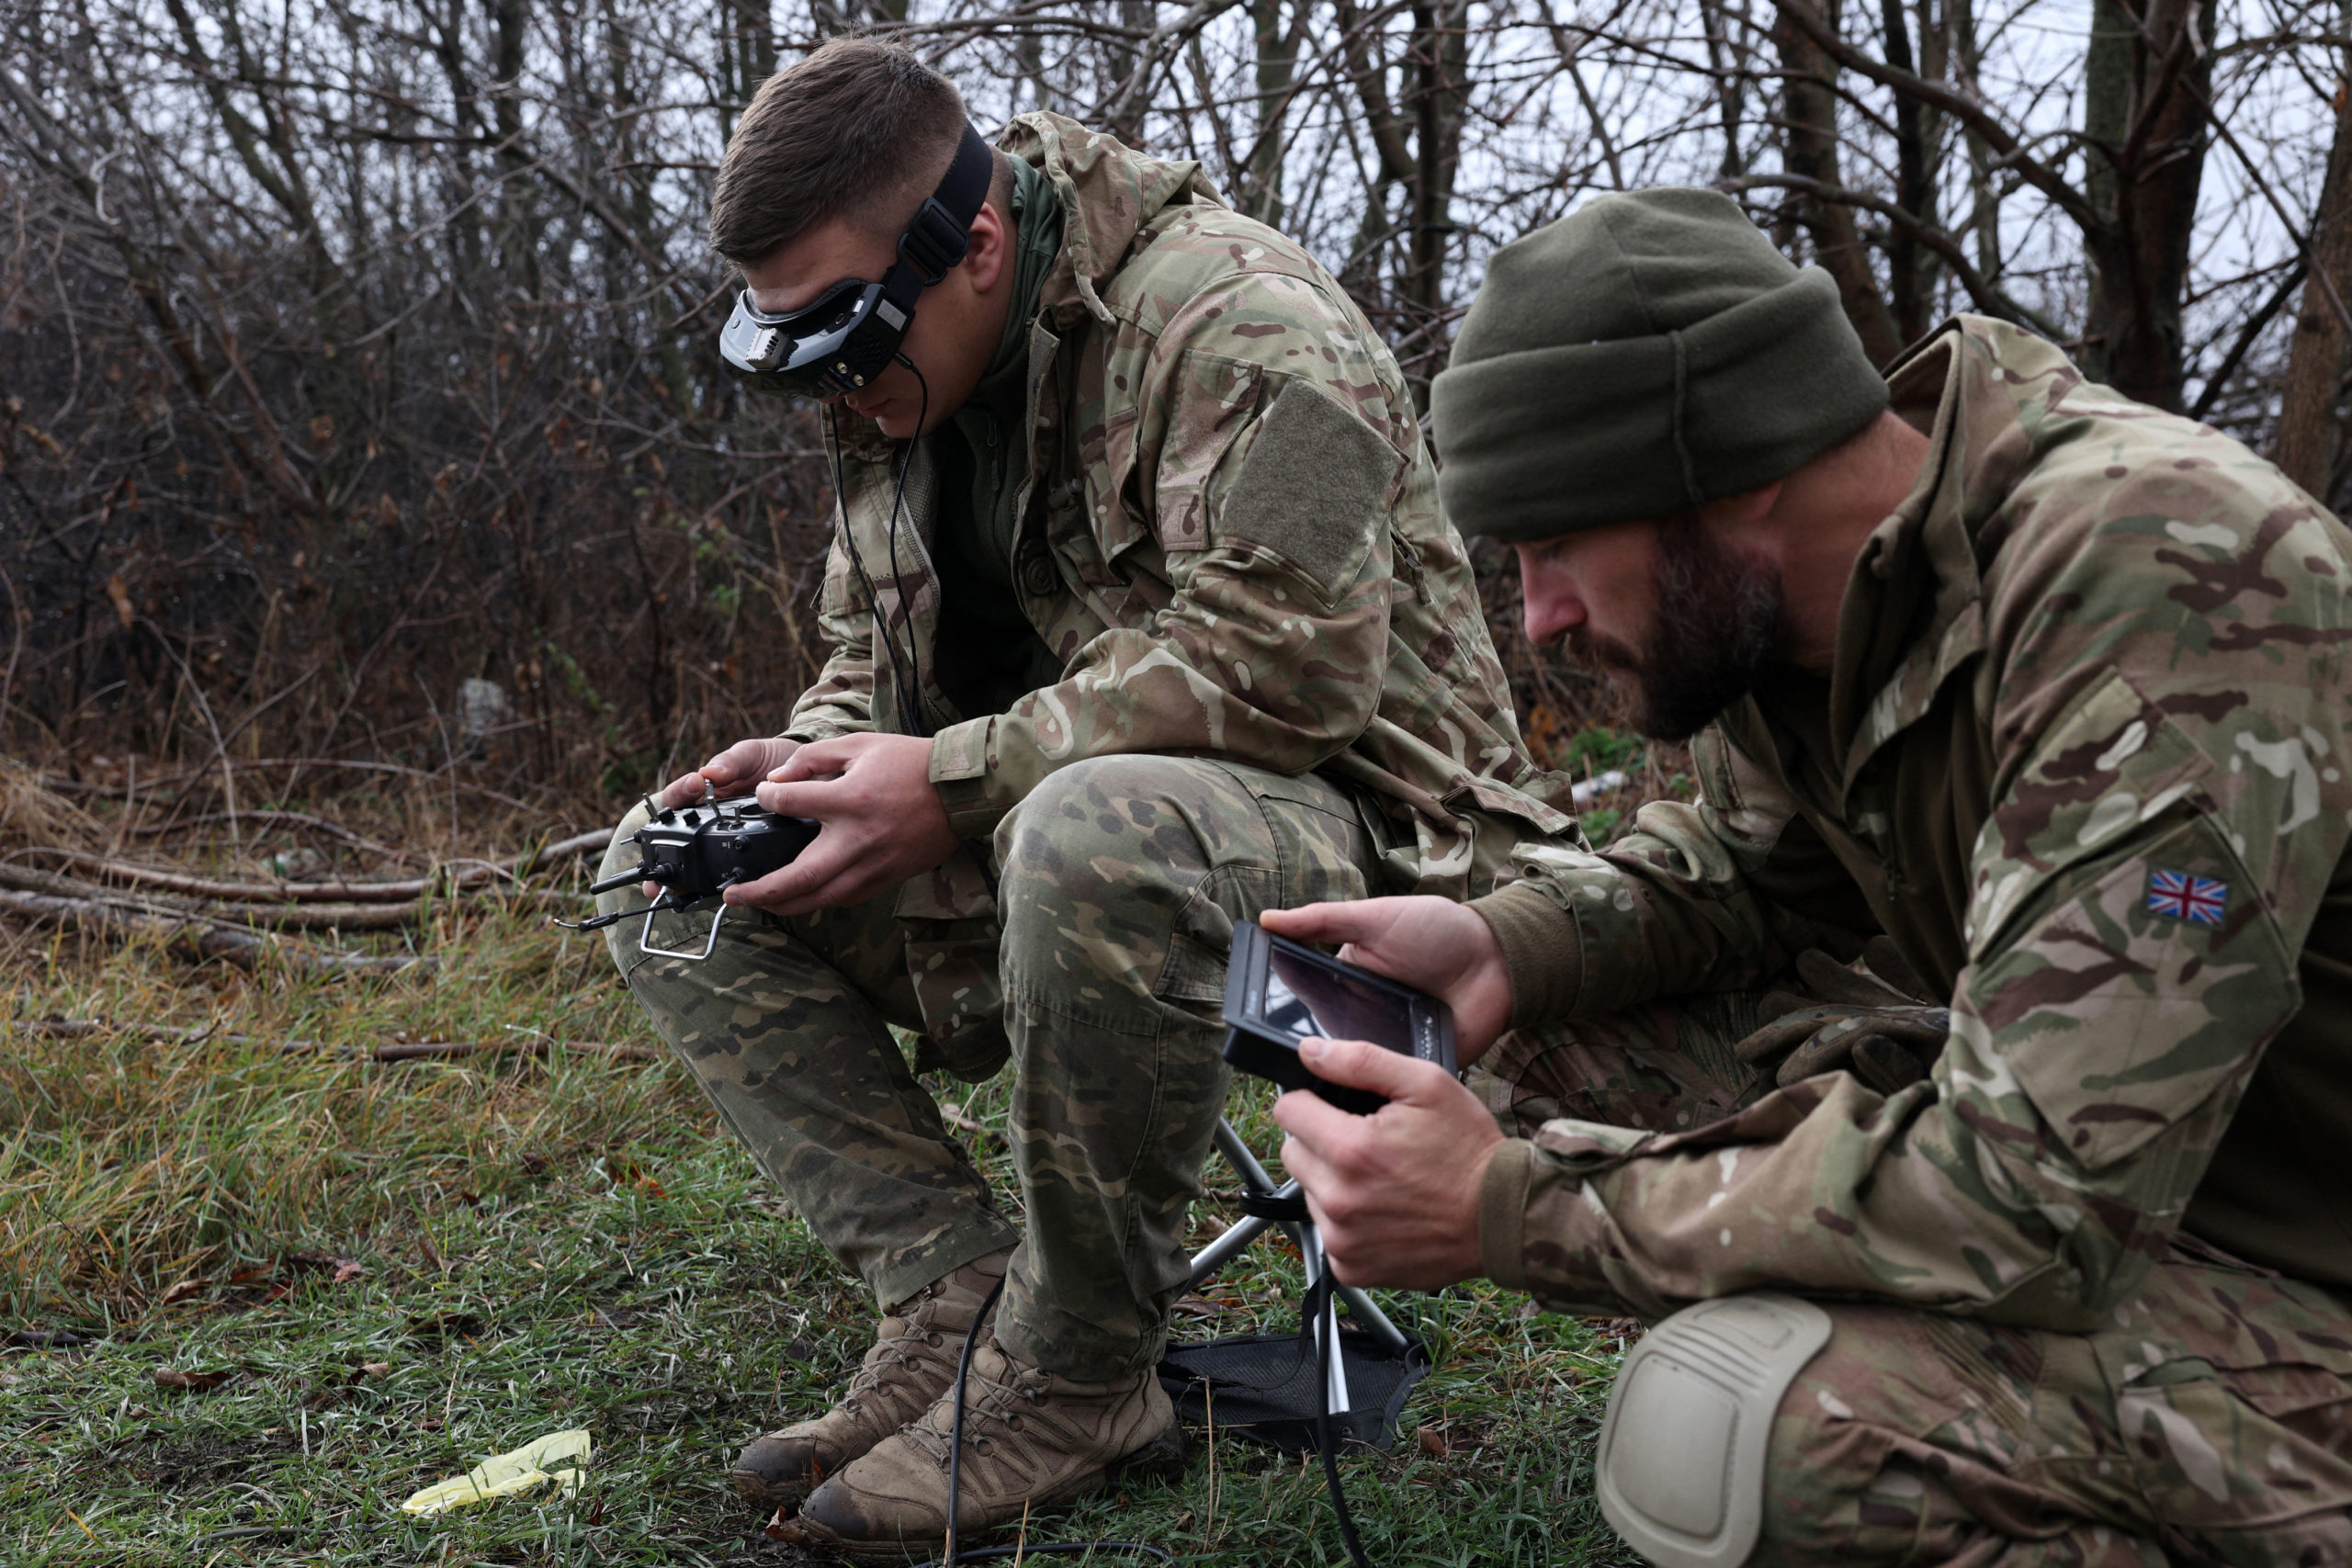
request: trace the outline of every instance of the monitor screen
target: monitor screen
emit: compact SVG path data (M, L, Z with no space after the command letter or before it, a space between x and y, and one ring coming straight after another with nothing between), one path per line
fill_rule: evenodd
M1363 1040L1408 1055L1414 1055L1412 1020L1408 998L1347 973L1313 963L1276 943L1271 949L1262 1015L1266 1024L1297 1037Z

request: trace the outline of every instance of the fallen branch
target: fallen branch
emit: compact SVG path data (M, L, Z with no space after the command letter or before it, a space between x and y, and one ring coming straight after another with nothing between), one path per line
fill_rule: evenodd
M414 921L423 911L412 905L329 905L325 906L223 904L180 896L126 893L0 862L0 888L85 905L104 907L141 918L201 921L226 927L254 927L265 930L393 930Z
M258 967L265 954L298 971L313 974L380 974L435 964L432 958L413 955L380 956L330 953L187 915L152 913L122 905L0 886L0 916L13 916L69 931L123 939L149 939L173 952L201 960L218 958L249 968Z
M456 1058L478 1055L525 1055L543 1057L556 1051L584 1053L618 1060L660 1061L666 1054L657 1048L616 1043L560 1041L540 1037L468 1042L389 1042L370 1047L337 1046L309 1040L263 1040L241 1033L219 1034L208 1026L175 1026L156 1023L124 1025L104 1021L54 1019L0 1021L0 1031L15 1031L40 1037L76 1039L119 1034L185 1043L213 1043L255 1045L295 1055L327 1054L342 1059L390 1063Z
M143 892L111 888L0 861L0 887L122 908L137 914L169 919L187 919L266 931L392 931L416 925L435 909L434 903L422 899L401 903L327 904L226 902L184 893ZM504 897L548 908L564 908L580 897L548 890L523 890Z
M175 1026L157 1023L125 1025L101 1021L55 1018L0 1021L0 1028L39 1037L75 1039L115 1034L134 1034L147 1039L194 1042L216 1038L227 1042L249 1042L251 1037L240 1034L218 1035L212 1026ZM314 1042L288 1042L284 1044L316 1045Z
M113 881L208 900L233 900L258 903L314 903L394 904L413 902L433 892L474 890L501 878L517 879L547 865L604 849L610 842L611 829L601 828L500 861L459 863L435 868L421 877L390 882L308 882L245 883L219 880L119 860L62 846L31 846L28 850Z
M390 1043L373 1047L368 1057L378 1063L452 1058L476 1055L515 1054L544 1057L556 1051L586 1053L620 1060L660 1061L666 1053L651 1047L601 1042L558 1042L542 1039L520 1039L512 1041Z

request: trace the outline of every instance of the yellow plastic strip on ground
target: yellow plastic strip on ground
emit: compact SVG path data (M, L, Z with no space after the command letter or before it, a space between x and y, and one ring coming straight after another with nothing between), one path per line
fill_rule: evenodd
M577 1465L586 1462L593 1451L593 1439L586 1429L571 1429L545 1435L517 1450L488 1460L464 1475L441 1481L416 1492L401 1505L404 1513L429 1517L453 1508L526 1491L551 1481L558 1483L567 1496L576 1489L582 1476Z

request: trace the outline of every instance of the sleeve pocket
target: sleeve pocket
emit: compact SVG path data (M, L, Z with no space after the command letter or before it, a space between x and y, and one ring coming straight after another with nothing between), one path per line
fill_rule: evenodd
M2278 928L2216 824L2200 812L2179 807L2171 826L2041 882L2031 929L1972 971L1963 983L1965 1002L1990 1032L1992 1047L2073 1157L2094 1172L2130 1156L2245 1070L2300 1001L2294 965Z
M2211 761L2119 673L2111 671L2048 728L1979 833L1972 857L1974 872L1965 931L1972 958L1989 953L2051 876L2108 850L2195 794Z
M1330 600L1343 592L1362 570L1376 535L1387 526L1387 507L1405 461L1382 434L1306 382L1291 379L1277 394L1262 418L1214 528L1219 543L1261 545L1284 558Z
M818 607L820 614L829 617L841 617L865 612L870 607L845 550L837 536L829 552L818 595Z

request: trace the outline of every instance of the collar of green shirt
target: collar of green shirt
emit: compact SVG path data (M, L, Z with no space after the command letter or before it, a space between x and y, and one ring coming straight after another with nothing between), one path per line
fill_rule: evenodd
M1024 160L1013 159L1014 186L1011 200L1014 230L1011 304L997 351L975 390L971 401L996 412L1009 412L1017 417L1025 396L1024 372L1027 365L1030 332L1039 310L1043 286L1063 241L1063 215L1060 202L1042 171Z
M1974 455L1985 434L2016 422L2015 407L1985 383L1984 348L1954 321L1894 369L1889 378L1893 408L1930 437L1930 454L1911 493L1867 542L1855 565L1841 610L1830 697L1830 724L1849 786L1872 752L1927 712L1944 679L1983 643L1981 583L1974 557L1973 525L1990 509L1971 507L1980 488Z
M1046 277L1061 247L1064 228L1061 204L1043 173L1024 160L1013 159L1012 218L1014 229L1011 302L1003 333L992 362L951 423L969 447L971 481L967 514L955 498L946 498L942 522L953 528L960 515L967 515L990 578L1009 581L1012 542L1016 522L1012 503L1028 467L1027 415L1029 341Z

